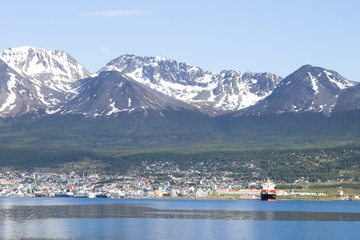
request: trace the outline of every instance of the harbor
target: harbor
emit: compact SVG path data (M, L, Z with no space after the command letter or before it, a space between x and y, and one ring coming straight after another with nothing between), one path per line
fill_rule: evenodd
M113 176L93 174L77 174L73 172L69 174L43 173L24 173L18 174L4 173L0 173L0 197L46 197L69 198L185 198L255 200L259 199L268 200L360 200L359 196L355 189L351 192L347 189L314 189L311 191L296 189L297 185L294 185L294 189L275 189L276 184L268 181L262 180L255 182L237 182L232 179L226 178L215 177L199 179L200 178L185 177L177 181L165 180L161 181L155 174L150 178L146 178L139 176Z

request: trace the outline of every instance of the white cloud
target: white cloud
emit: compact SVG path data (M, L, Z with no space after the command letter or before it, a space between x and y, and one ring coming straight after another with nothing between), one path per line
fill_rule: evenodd
M105 17L117 17L134 16L141 16L146 14L148 12L141 10L111 10L107 11L102 11L92 12L88 12L87 15Z
M101 52L106 56L108 56L106 57L110 56L111 52L110 48L106 46L102 46L101 48Z

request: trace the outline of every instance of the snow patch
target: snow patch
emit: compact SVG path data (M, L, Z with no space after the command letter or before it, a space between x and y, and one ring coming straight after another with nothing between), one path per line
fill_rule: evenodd
M318 85L318 82L316 78L312 76L310 72L307 74L309 74L311 81L313 90L314 90L316 96L319 92L318 87L317 83Z
M339 89L345 89L349 87L351 87L355 85L356 84L346 80L342 81L339 81L334 79L334 75L331 72L324 70L325 75L326 74L329 81L337 85Z
M116 105L115 101L112 100L114 99L110 99L111 104L108 106L112 109L105 115L109 116L116 113L123 112L131 112L135 110L135 108L129 109L119 109L115 107L115 103Z
M0 108L0 112L2 112L6 109L8 108L8 111L12 110L16 105L14 104L16 100L16 94L14 90L15 88L16 90L16 78L14 74L10 73L8 73L10 77L10 79L7 83L7 86L9 93L5 101L1 107Z
M48 109L47 108L46 113L52 115L50 114L54 114L60 111L61 109L60 107L59 109L51 110Z

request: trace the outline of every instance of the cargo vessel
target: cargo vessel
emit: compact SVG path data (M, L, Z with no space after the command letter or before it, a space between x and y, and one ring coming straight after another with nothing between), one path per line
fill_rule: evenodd
M269 179L268 181L262 184L262 188L263 188L261 192L261 200L266 201L276 201L276 192L275 188L276 184L272 183Z

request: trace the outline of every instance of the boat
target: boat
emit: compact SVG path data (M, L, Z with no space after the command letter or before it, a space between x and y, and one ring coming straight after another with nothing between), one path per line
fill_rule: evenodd
M276 201L276 192L275 188L276 184L272 183L268 178L268 181L262 184L262 188L263 188L261 192L261 200L266 201Z
M88 198L89 196L89 194L85 192L77 192L74 196L74 198Z
M95 195L97 199L98 198L110 198L110 195L103 193L99 193Z
M95 194L96 193L90 192L88 194L88 198L95 198L96 197Z
M55 192L54 197L60 197L67 198L74 197L73 193L69 192L65 193L59 192L61 193L56 193Z
M33 196L38 197L46 197L46 194L41 192L35 192L35 195Z

